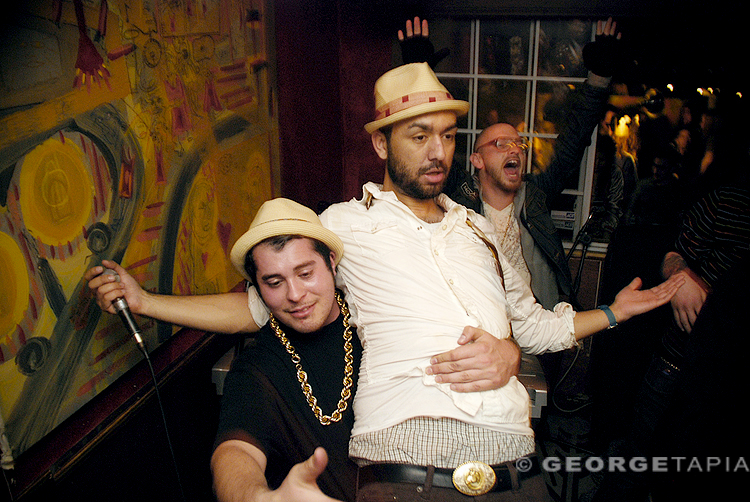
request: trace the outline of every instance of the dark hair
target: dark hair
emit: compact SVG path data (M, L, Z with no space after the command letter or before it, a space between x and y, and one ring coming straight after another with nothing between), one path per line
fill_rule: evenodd
M251 279L251 283L257 287L257 266L253 257L253 251L258 245L265 244L269 245L277 252L282 250L287 243L295 239L309 239L313 244L314 251L321 256L329 271L333 271L332 265L330 259L331 249L325 244L319 240L301 235L296 235L284 234L267 238L261 241L251 248L245 255L244 267L247 274Z
M379 129L381 133L385 136L387 142L390 143L392 136L393 128L393 124L389 124L385 126L384 126Z

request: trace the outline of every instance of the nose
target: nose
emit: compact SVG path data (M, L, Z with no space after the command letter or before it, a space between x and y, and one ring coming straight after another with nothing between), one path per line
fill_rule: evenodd
M306 290L303 285L300 281L296 279L288 280L287 293L287 298L290 302L299 303L304 297L306 293Z
M446 146L444 142L443 138L438 136L431 140L429 152L430 160L436 160L441 161L446 158Z

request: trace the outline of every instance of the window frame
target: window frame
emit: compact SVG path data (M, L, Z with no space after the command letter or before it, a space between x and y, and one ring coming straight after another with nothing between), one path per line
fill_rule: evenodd
M457 134L465 136L463 167L473 174L474 169L469 159L476 137L482 131L477 126L479 87L480 80L520 81L526 83L526 102L524 106L524 121L528 125L527 130L520 135L532 142L535 138L546 140L555 140L559 135L535 131L536 108L539 84L546 82L580 85L587 79L580 77L539 75L540 37L542 30L542 23L550 22L549 18L540 17L536 18L503 16L502 18L486 17L468 19L470 28L469 73L461 73L437 70L436 75L441 79L462 80L469 82L468 88L470 108L466 127L460 127ZM493 74L479 73L482 24L498 21L523 21L529 23L529 47L527 47L527 63L529 70L523 75ZM561 194L575 197L573 215L572 236L563 235L564 246L569 249L591 213L591 204L597 135L598 127L592 133L590 146L586 148L582 156L577 188L565 188ZM606 252L607 243L594 241L588 248L590 252ZM446 22L450 24L458 19L442 16L435 19L435 24ZM525 173L531 172L533 155L529 153L526 160ZM596 24L591 22L590 41L595 36ZM454 168L459 166L454 163Z

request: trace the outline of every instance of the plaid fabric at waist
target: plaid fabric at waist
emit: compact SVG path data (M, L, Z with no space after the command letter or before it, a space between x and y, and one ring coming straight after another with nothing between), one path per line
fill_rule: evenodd
M361 466L376 462L386 462L425 465L451 469L463 463L471 461L479 461L492 465L513 460L530 454L536 451L534 437L530 435L511 434L480 428L452 418L441 418L417 417L385 429L353 437L350 441L350 455Z

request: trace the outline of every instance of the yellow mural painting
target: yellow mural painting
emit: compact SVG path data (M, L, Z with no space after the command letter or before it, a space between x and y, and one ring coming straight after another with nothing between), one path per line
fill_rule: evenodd
M26 227L43 242L50 245L57 245L74 240L85 226L92 208L93 192L93 182L85 166L82 152L71 142L62 143L56 138L51 138L36 148L25 157L20 168L21 209Z
M28 306L29 282L27 274L23 273L25 266L23 253L14 240L7 233L0 232L0 282L3 286L3 293L0 297L0 339L3 339L10 334L23 317Z
M272 63L268 2L253 0L210 0L197 11L181 1L99 0L37 0L21 7L0 36L0 168L0 427L9 441L2 451L4 458L18 457L143 359L116 316L102 315L81 279L86 269L107 258L120 262L145 289L165 293L186 294L216 292L235 287L242 278L229 266L228 254L235 240L245 231L262 202L274 196L273 180L278 178L279 160ZM143 318L141 327L148 347L153 350L177 331Z

